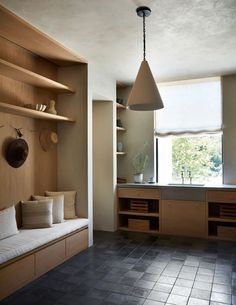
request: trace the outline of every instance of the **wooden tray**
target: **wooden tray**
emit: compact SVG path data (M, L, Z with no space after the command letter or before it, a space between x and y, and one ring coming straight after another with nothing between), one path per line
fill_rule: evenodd
M227 238L231 238L236 239L236 227L221 226L217 226L217 233L218 237Z
M138 230L149 230L150 226L150 221L145 219L128 219L128 227L129 229Z
M148 210L148 201L144 200L130 200L130 210L136 212L140 212L144 213L146 212L147 214Z

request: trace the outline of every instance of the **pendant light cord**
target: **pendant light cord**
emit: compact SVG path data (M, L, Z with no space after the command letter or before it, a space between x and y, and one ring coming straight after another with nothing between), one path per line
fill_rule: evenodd
M146 61L146 35L145 20L145 14L143 11L143 60Z

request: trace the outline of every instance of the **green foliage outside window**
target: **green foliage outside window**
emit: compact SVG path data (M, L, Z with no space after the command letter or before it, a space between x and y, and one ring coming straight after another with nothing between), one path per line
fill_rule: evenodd
M191 171L191 174L194 182L214 182L218 178L222 176L222 162L221 135L215 135L213 136L183 137L173 138L172 143L172 177L173 181L180 181L180 175L182 170L186 171L185 176L187 179L188 175L187 171Z

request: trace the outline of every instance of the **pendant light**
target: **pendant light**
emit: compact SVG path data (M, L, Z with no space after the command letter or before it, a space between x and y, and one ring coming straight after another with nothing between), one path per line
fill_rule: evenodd
M148 63L146 60L146 36L145 21L145 17L148 17L151 13L151 9L145 6L141 6L136 9L137 15L143 18L143 60L140 67L135 81L128 99L127 105L129 109L139 111L155 110L163 108L164 106L159 93L157 87L156 83L154 79Z

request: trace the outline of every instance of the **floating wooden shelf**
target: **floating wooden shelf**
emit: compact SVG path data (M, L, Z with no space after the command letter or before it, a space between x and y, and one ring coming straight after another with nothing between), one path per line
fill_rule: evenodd
M117 131L126 131L126 129L122 127L117 126L117 128L116 126Z
M44 112L30 109L14 105L0 102L0 111L16 115L18 115L32 118L48 120L61 121L73 122L75 121L67 117L56 115L51 114Z
M116 103L116 107L122 109L126 109L126 106L123 105L119 103Z
M129 215L142 216L155 217L159 217L159 214L154 212L149 212L145 213L141 212L125 211L119 211L118 213L122 215Z
M157 230L140 230L136 229L138 230L133 230L132 228L132 230L127 227L119 227L119 230L126 231L135 232L148 233L157 234L160 232Z
M214 217L210 217L209 216L208 221L221 222L223 222L236 223L236 219L222 218Z
M3 74L2 75L13 79L19 81L38 87L48 89L53 91L57 93L73 93L74 91L70 88L67 86L47 78L43 76L16 65L12 63L6 61L2 59L0 59L0 74Z
M115 154L120 155L126 155L126 153L124 152L118 152Z

